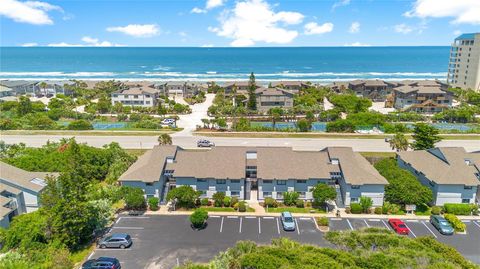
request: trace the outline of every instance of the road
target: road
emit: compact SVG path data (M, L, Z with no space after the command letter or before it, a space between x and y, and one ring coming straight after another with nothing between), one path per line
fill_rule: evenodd
M172 134L172 137L181 136L192 136L192 132L196 130L197 125L202 125L201 119L210 118L208 115L208 108L212 105L215 94L206 94L206 98L205 102L199 104L195 104L191 106L192 112L191 114L183 115L179 115L179 119L177 122L177 126L184 129L182 131Z
M211 139L217 146L285 146L292 147L299 150L318 150L330 146L343 146L352 147L354 151L371 152L390 152L392 151L388 144L382 139L330 139L308 138L250 138L212 137L207 139ZM121 147L129 149L149 149L158 144L157 140L157 136L75 136L77 141L83 143L87 143L92 146L100 147L111 142L118 142ZM4 141L8 144L18 143L22 142L31 147L40 147L50 141L58 141L63 138L67 138L72 137L67 135L1 135L0 140ZM480 144L479 140L444 140L437 144L438 146L455 147L463 147L468 151L476 151L480 150ZM196 148L196 142L202 136L181 136L175 135L173 138L173 144L188 148Z

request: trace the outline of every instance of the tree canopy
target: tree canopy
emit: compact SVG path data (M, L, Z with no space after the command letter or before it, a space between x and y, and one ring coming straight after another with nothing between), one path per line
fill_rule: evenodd
M323 204L327 201L330 200L334 200L336 197L336 190L332 187L328 185L323 183L319 183L313 188L312 193L313 198L316 204Z
M436 128L425 123L417 123L414 128L413 135L413 139L415 140L412 144L413 149L418 150L424 150L434 148L436 143L440 141L442 139L438 136L439 132L440 131Z

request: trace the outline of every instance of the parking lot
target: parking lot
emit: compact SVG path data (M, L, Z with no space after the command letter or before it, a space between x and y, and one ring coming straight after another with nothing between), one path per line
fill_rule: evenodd
M219 252L231 247L239 240L251 240L259 243L268 244L273 238L288 237L299 242L313 244L326 247L331 245L323 238L323 233L317 230L313 217L295 217L297 229L291 232L284 232L279 217L237 216L210 216L205 229L198 231L192 230L187 216L141 216L137 217L123 216L117 220L110 233L127 233L131 235L134 244L129 249L97 249L92 253L91 258L103 256L117 257L122 262L122 268L171 268L186 261L205 262L211 259ZM406 220L405 222L410 231L410 237L431 236L442 242L454 247L470 260L480 264L480 221L464 221L467 226L467 235L456 234L452 236L441 235L428 221L420 220ZM385 219L364 219L330 218L330 230L357 230L368 227L378 227L392 230Z

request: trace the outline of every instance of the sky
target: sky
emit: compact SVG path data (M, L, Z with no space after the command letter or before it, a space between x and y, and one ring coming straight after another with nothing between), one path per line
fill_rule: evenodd
M120 0L90 0L34 1L0 0L0 46L122 46L175 47L179 46L194 47L234 47L311 46L449 46L454 38L463 32L480 32L480 0L324 0L170 0L140 0L134 1Z

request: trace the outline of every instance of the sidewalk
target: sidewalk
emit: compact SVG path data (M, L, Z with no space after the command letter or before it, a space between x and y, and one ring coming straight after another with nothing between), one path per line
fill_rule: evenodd
M340 218L347 218L370 219L388 219L392 218L405 219L409 219L428 220L430 216L417 216L413 214L401 215L389 215L367 214L347 214L342 212ZM269 213L265 212L264 208L254 208L257 210L254 212L209 212L209 215L230 216L279 216L281 213ZM194 211L167 211L167 206L161 206L158 211L149 211L145 212L145 215L190 215ZM295 217L322 217L337 218L335 212L331 212L327 213L291 213ZM480 216L456 216L461 220L480 220Z

